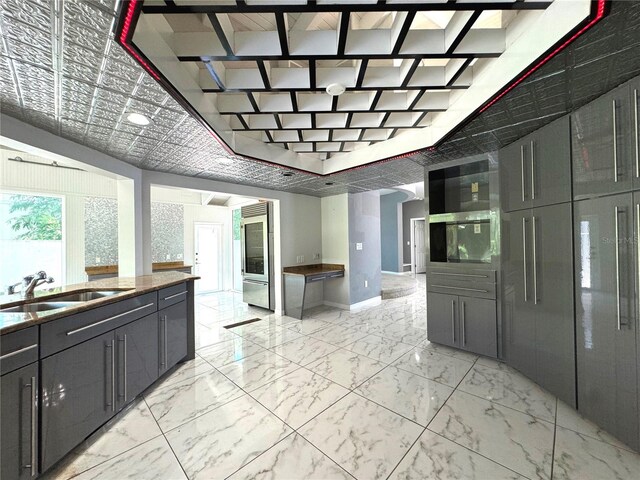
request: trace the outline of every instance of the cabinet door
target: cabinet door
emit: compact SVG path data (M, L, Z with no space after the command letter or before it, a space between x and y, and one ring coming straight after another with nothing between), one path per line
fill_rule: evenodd
M578 401L579 411L633 448L638 449L638 416L636 339L633 295L634 289L633 226L633 203L631 193L574 202L575 268Z
M522 210L531 206L530 187L531 183L530 179L531 172L527 155L527 151L525 147L526 137L525 138L502 149L499 152L500 192L500 198L503 211L507 212L517 210Z
M503 283L504 293L504 355L507 363L530 377L535 378L536 369L535 336L535 314L533 302L532 279L532 239L531 235L532 225L530 210L514 212L504 216L503 225L502 258L504 269Z
M530 188L533 207L569 202L571 198L571 169L570 128L569 116L568 115L553 122L531 135L528 146L531 175L531 183Z
M159 311L159 323L160 327L159 336L160 353L159 357L160 361L159 373L161 374L175 365L187 355L187 304L183 301Z
M631 132L631 120L628 85L616 89L581 108L573 114L571 119L572 141L573 189L575 199L579 199L599 195L628 191L632 189Z
M460 339L460 346L464 349L476 353L492 357L497 357L497 335L496 304L495 300L466 297L459 297Z
M118 379L117 386L119 407L124 406L142 392L158 378L158 326L157 313L153 313L116 330L116 334L118 361Z
M38 450L38 403L37 399L38 389L38 363L33 363L1 377L0 426L0 476L3 480L24 479L29 479L37 474Z
M116 406L115 366L116 362L115 341L113 332L109 332L41 360L42 404L42 469L45 470L55 463L106 421L114 414Z
M428 292L427 307L427 334L429 341L445 345L459 347L460 341L458 331L457 311L458 307L458 296Z
M573 259L572 236L572 213L570 204L559 204L533 209L531 214L533 239L532 251L533 259L533 290L535 310L535 339L537 359L537 373L534 380L567 403L575 407L575 333L573 301Z
M631 99L631 105L632 127L633 131L632 138L632 160L633 166L634 188L636 190L640 189L640 78L636 77L630 84L629 88Z

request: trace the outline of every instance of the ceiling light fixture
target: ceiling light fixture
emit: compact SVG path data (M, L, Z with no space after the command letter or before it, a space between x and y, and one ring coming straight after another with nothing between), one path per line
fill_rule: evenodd
M282 176L286 177L290 177L294 175L294 173L290 171L286 171L282 173Z
M346 89L345 86L339 83L331 83L326 87L326 91L329 95L334 96L338 96L345 92Z
M146 116L140 113L134 112L127 114L127 120L132 123L138 125L142 126L146 126L150 124L151 120Z

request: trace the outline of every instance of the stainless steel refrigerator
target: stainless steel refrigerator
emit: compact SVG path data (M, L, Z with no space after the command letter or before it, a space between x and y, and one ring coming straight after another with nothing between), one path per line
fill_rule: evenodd
M273 250L274 239L273 226L273 202L261 202L256 204L242 207L241 212L241 238L243 301L248 304L272 310L275 308L274 297Z

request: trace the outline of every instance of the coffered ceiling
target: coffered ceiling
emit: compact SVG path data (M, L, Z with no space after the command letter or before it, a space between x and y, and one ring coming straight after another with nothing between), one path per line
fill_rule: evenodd
M177 101L114 40L113 29L118 15L115 0L3 0L0 4L0 109L3 114L108 154L141 168L318 196L370 190L412 183L422 179L424 166L456 158L495 150L514 141L554 119L575 109L640 72L640 2L617 0L607 2L609 11L603 19L493 104L441 141L435 150L423 150L404 157L325 176L293 171L293 176L283 176L287 169L228 153L203 125L182 104ZM126 112L144 112L153 122L141 128L126 121ZM0 144L2 140L2 127L0 123Z
M233 1L177 0L142 0L130 2L122 12L118 39L141 63L161 79L166 88L231 151L244 156L324 175L433 146L554 44L585 21L592 10L589 0L524 1L506 0L495 2L460 0L423 2L355 0L327 1L287 0Z

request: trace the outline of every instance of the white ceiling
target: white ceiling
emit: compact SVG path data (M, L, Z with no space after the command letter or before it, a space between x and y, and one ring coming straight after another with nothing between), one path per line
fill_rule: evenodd
M319 1L309 5L305 0L215 1L179 0L172 9L164 1L145 0L131 43L142 52L168 81L173 92L187 100L196 116L200 117L229 149L241 155L320 174L329 174L434 145L445 136L589 14L589 0L556 0L552 3L505 0L491 2L460 0L452 2L376 1ZM323 91L331 83L342 83L348 91L334 98Z

